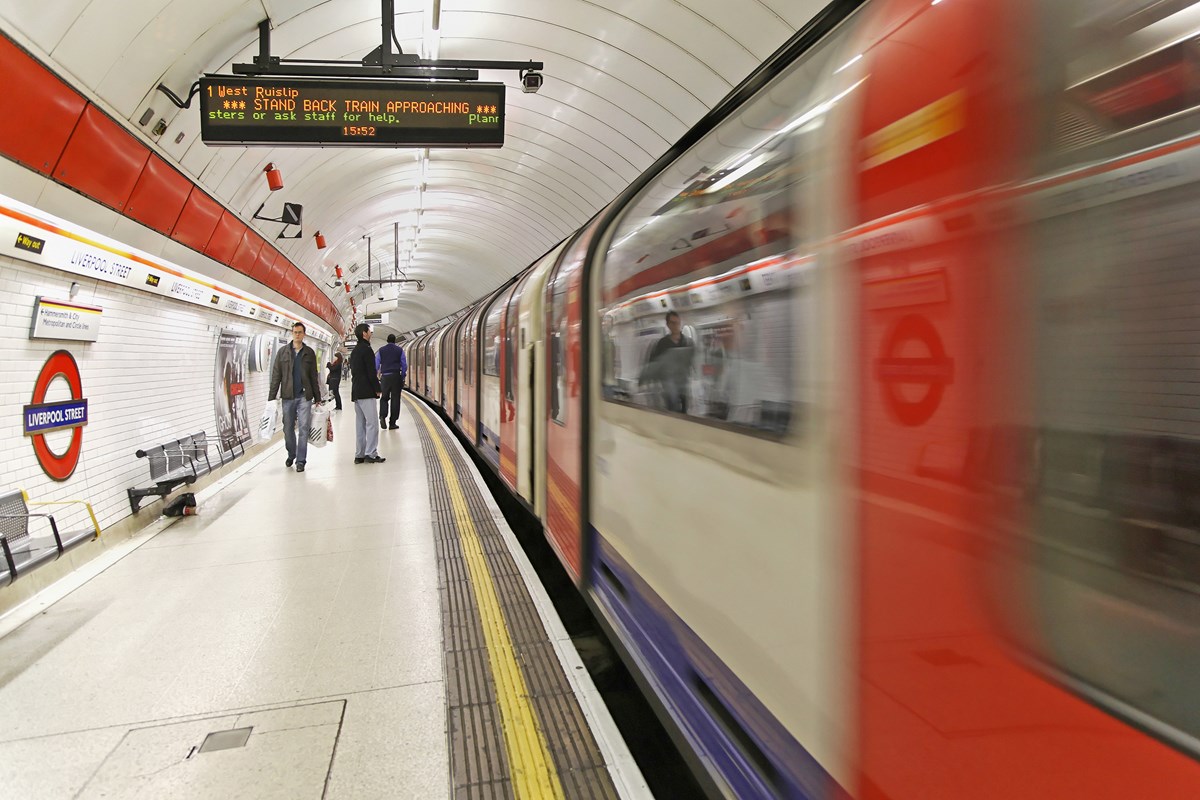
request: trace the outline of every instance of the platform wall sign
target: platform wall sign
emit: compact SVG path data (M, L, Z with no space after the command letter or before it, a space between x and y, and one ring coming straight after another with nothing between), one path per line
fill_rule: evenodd
M43 338L93 342L98 341L102 316L102 308L69 301L56 300L39 296L35 300L29 338Z
M312 321L289 314L247 293L164 260L0 194L0 254L85 277L224 312L236 316L255 320L287 330L297 321L305 322L309 335L321 341L332 341L332 334Z
M501 147L504 142L505 85L501 83L458 83L393 80L329 80L211 76L200 78L201 139L208 145L246 145L420 147Z
M67 350L59 350L50 355L37 377L30 404L23 408L23 433L30 437L38 462L47 475L57 481L65 481L72 475L78 463L82 447L82 429L88 422L88 400L83 397L81 375L74 357ZM72 437L63 453L56 453L47 445L46 434L70 428ZM65 381L70 391L70 400L47 401L49 388L53 381L60 378Z

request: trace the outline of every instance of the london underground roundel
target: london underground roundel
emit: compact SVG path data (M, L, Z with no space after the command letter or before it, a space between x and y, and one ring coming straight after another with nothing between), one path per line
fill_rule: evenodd
M82 445L82 428L88 421L87 400L83 397L81 377L77 363L68 351L58 350L49 357L36 380L31 404L24 406L23 425L25 435L30 437L39 463L48 476L58 481L65 481L72 475L78 463ZM61 454L53 453L46 441L46 434L61 429L71 429L71 439L66 451ZM45 402L48 390L54 379L61 377L65 380L71 392L71 400Z
M885 401L888 408L904 426L919 426L928 421L938 409L946 389L954 380L954 362L948 355L936 328L927 318L911 314L902 318L885 338L883 345L883 357L876 361L876 377L883 384ZM900 387L911 384L920 390L918 398L907 398Z

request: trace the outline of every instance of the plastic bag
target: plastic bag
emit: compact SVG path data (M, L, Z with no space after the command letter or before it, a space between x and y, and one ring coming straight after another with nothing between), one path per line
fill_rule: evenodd
M334 438L334 434L332 422L332 417L327 414L326 437L326 442L333 442Z
M268 401L267 405L260 420L258 434L260 442L267 442L271 440L279 429L281 408L280 410L280 404L274 401Z
M310 445L317 447L324 447L327 441L327 429L330 423L330 412L326 407L320 404L314 404L311 414L309 436Z

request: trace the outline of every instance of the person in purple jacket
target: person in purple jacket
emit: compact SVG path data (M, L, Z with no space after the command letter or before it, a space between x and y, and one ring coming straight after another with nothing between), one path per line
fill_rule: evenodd
M407 369L406 357L402 348L396 344L396 334L388 334L387 343L377 353L378 368L382 387L379 408L380 428L385 429L396 429L401 405L401 396Z

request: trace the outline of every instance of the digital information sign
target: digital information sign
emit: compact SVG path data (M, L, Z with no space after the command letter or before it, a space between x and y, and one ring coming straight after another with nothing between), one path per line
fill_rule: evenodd
M371 146L499 147L503 145L505 85L501 83L456 84L389 80L325 80L232 77L202 77L200 81L201 138L212 145Z

